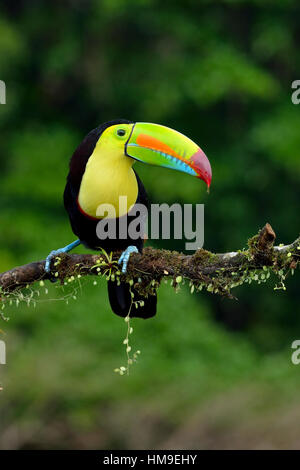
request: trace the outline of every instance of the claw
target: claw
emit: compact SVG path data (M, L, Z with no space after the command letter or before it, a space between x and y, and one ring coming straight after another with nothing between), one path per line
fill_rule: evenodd
M47 257L45 263L45 270L48 274L50 272L51 262L54 257L59 255L62 253L66 253L70 251L81 243L80 240L77 240L72 243L60 249L51 251L49 255Z
M118 261L119 264L122 264L122 273L126 273L128 261L129 261L130 255L132 253L138 253L138 250L136 246L128 246L123 252L120 257Z
M62 253L64 253L64 250L62 249L57 249L59 250L55 250L51 251L49 255L47 256L45 264L45 270L48 274L50 272L50 268L52 259L56 256L57 256Z

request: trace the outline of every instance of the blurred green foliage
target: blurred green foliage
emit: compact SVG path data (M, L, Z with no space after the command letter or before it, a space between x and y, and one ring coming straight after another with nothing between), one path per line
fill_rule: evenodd
M267 221L272 224L280 242L291 242L299 233L300 108L291 103L291 82L298 78L300 39L298 2L228 0L219 2L188 0L73 0L46 2L3 2L0 8L0 78L7 84L7 105L0 105L1 144L0 149L0 271L37 259L43 259L50 250L65 245L74 238L62 205L62 195L70 156L85 134L101 122L120 117L138 121L158 122L182 131L201 145L210 159L213 169L213 182L210 196L199 181L175 172L136 165L153 202L205 203L205 246L212 251L236 250L246 245L247 240ZM47 295L42 287L36 309L22 305L6 310L11 322L1 324L8 351L8 365L1 367L0 448L86 447L205 447L290 446L297 406L298 370L290 363L291 344L300 334L299 303L299 277L288 279L287 292L273 291L273 283L237 289L238 301L223 300L206 293L191 296L185 288L177 295L165 284L160 290L158 316L151 321L134 321L133 347L143 351L129 378L116 376L112 370L124 362L125 324L109 311L105 281L93 286L93 279L82 280L82 292L66 305L62 289L51 285ZM182 250L184 243L175 241L158 245ZM284 430L285 438L276 435L276 427Z

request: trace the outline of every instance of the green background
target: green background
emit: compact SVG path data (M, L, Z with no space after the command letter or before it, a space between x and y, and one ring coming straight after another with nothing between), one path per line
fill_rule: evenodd
M268 221L276 231L278 242L291 243L299 234L300 107L291 103L291 83L299 78L300 44L299 8L297 0L269 1L124 0L45 1L2 2L0 9L0 79L7 83L7 105L0 105L0 271L41 258L74 239L61 199L70 156L85 134L102 122L116 118L154 122L173 127L199 143L209 157L214 172L211 193L207 196L204 184L184 174L139 164L135 165L153 202L205 203L205 248L215 251L239 250ZM11 320L0 325L7 348L7 366L0 366L0 448L36 449L51 448L300 448L299 407L300 366L291 364L291 341L300 338L299 297L299 273L287 281L287 291L274 291L275 279L266 284L236 288L237 301L221 299L208 293L190 295L185 285L177 295L168 284L160 288L157 318L145 321L133 320L132 348L142 350L139 362L133 366L129 377L116 375L113 370L126 362L123 341L127 329L124 321L110 313L104 281L87 278L76 284L77 301L72 298L75 287L63 289L55 285L34 286L36 305L14 304L3 311ZM183 250L184 242L166 241L155 245Z

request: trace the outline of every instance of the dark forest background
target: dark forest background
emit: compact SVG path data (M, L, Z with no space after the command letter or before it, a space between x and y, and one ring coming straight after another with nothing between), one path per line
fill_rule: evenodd
M205 203L205 248L214 251L233 251L247 246L247 239L268 221L276 231L278 242L289 243L299 234L300 128L300 107L291 103L291 83L300 77L300 46L299 1L261 1L131 0L77 0L44 2L32 1L0 2L0 77L7 85L7 105L0 105L0 272L37 259L43 259L51 250L65 245L74 239L61 201L70 155L88 131L105 121L116 118L160 123L175 128L192 138L205 150L213 167L213 181L209 196L204 185L186 175L153 167L135 165L153 202ZM0 423L0 448L300 448L299 405L300 368L291 363L291 342L300 337L299 294L299 273L287 280L287 291L274 290L275 278L267 284L236 288L237 301L222 299L207 293L192 296L184 286L177 295L168 284L160 287L158 317L147 321L134 321L133 347L142 352L129 377L121 377L112 371L126 360L122 341L126 330L124 322L112 314L107 301L105 280L84 279L78 287L74 300L75 287L35 286L36 306L15 303L4 311L11 321L0 323L1 337L7 344L7 366L1 366ZM176 240L151 245L182 250L184 243Z

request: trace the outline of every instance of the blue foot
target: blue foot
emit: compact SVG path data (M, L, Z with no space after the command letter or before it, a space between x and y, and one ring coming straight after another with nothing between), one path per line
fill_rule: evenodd
M138 251L137 247L133 246L128 246L124 252L122 254L118 261L119 264L122 264L122 273L126 273L128 261L129 261L130 255L132 253L138 253Z
M49 255L47 256L45 264L45 270L48 274L50 272L51 262L53 258L63 253L66 253L70 251L74 248L81 244L80 240L77 240L72 243L60 249L51 251Z

